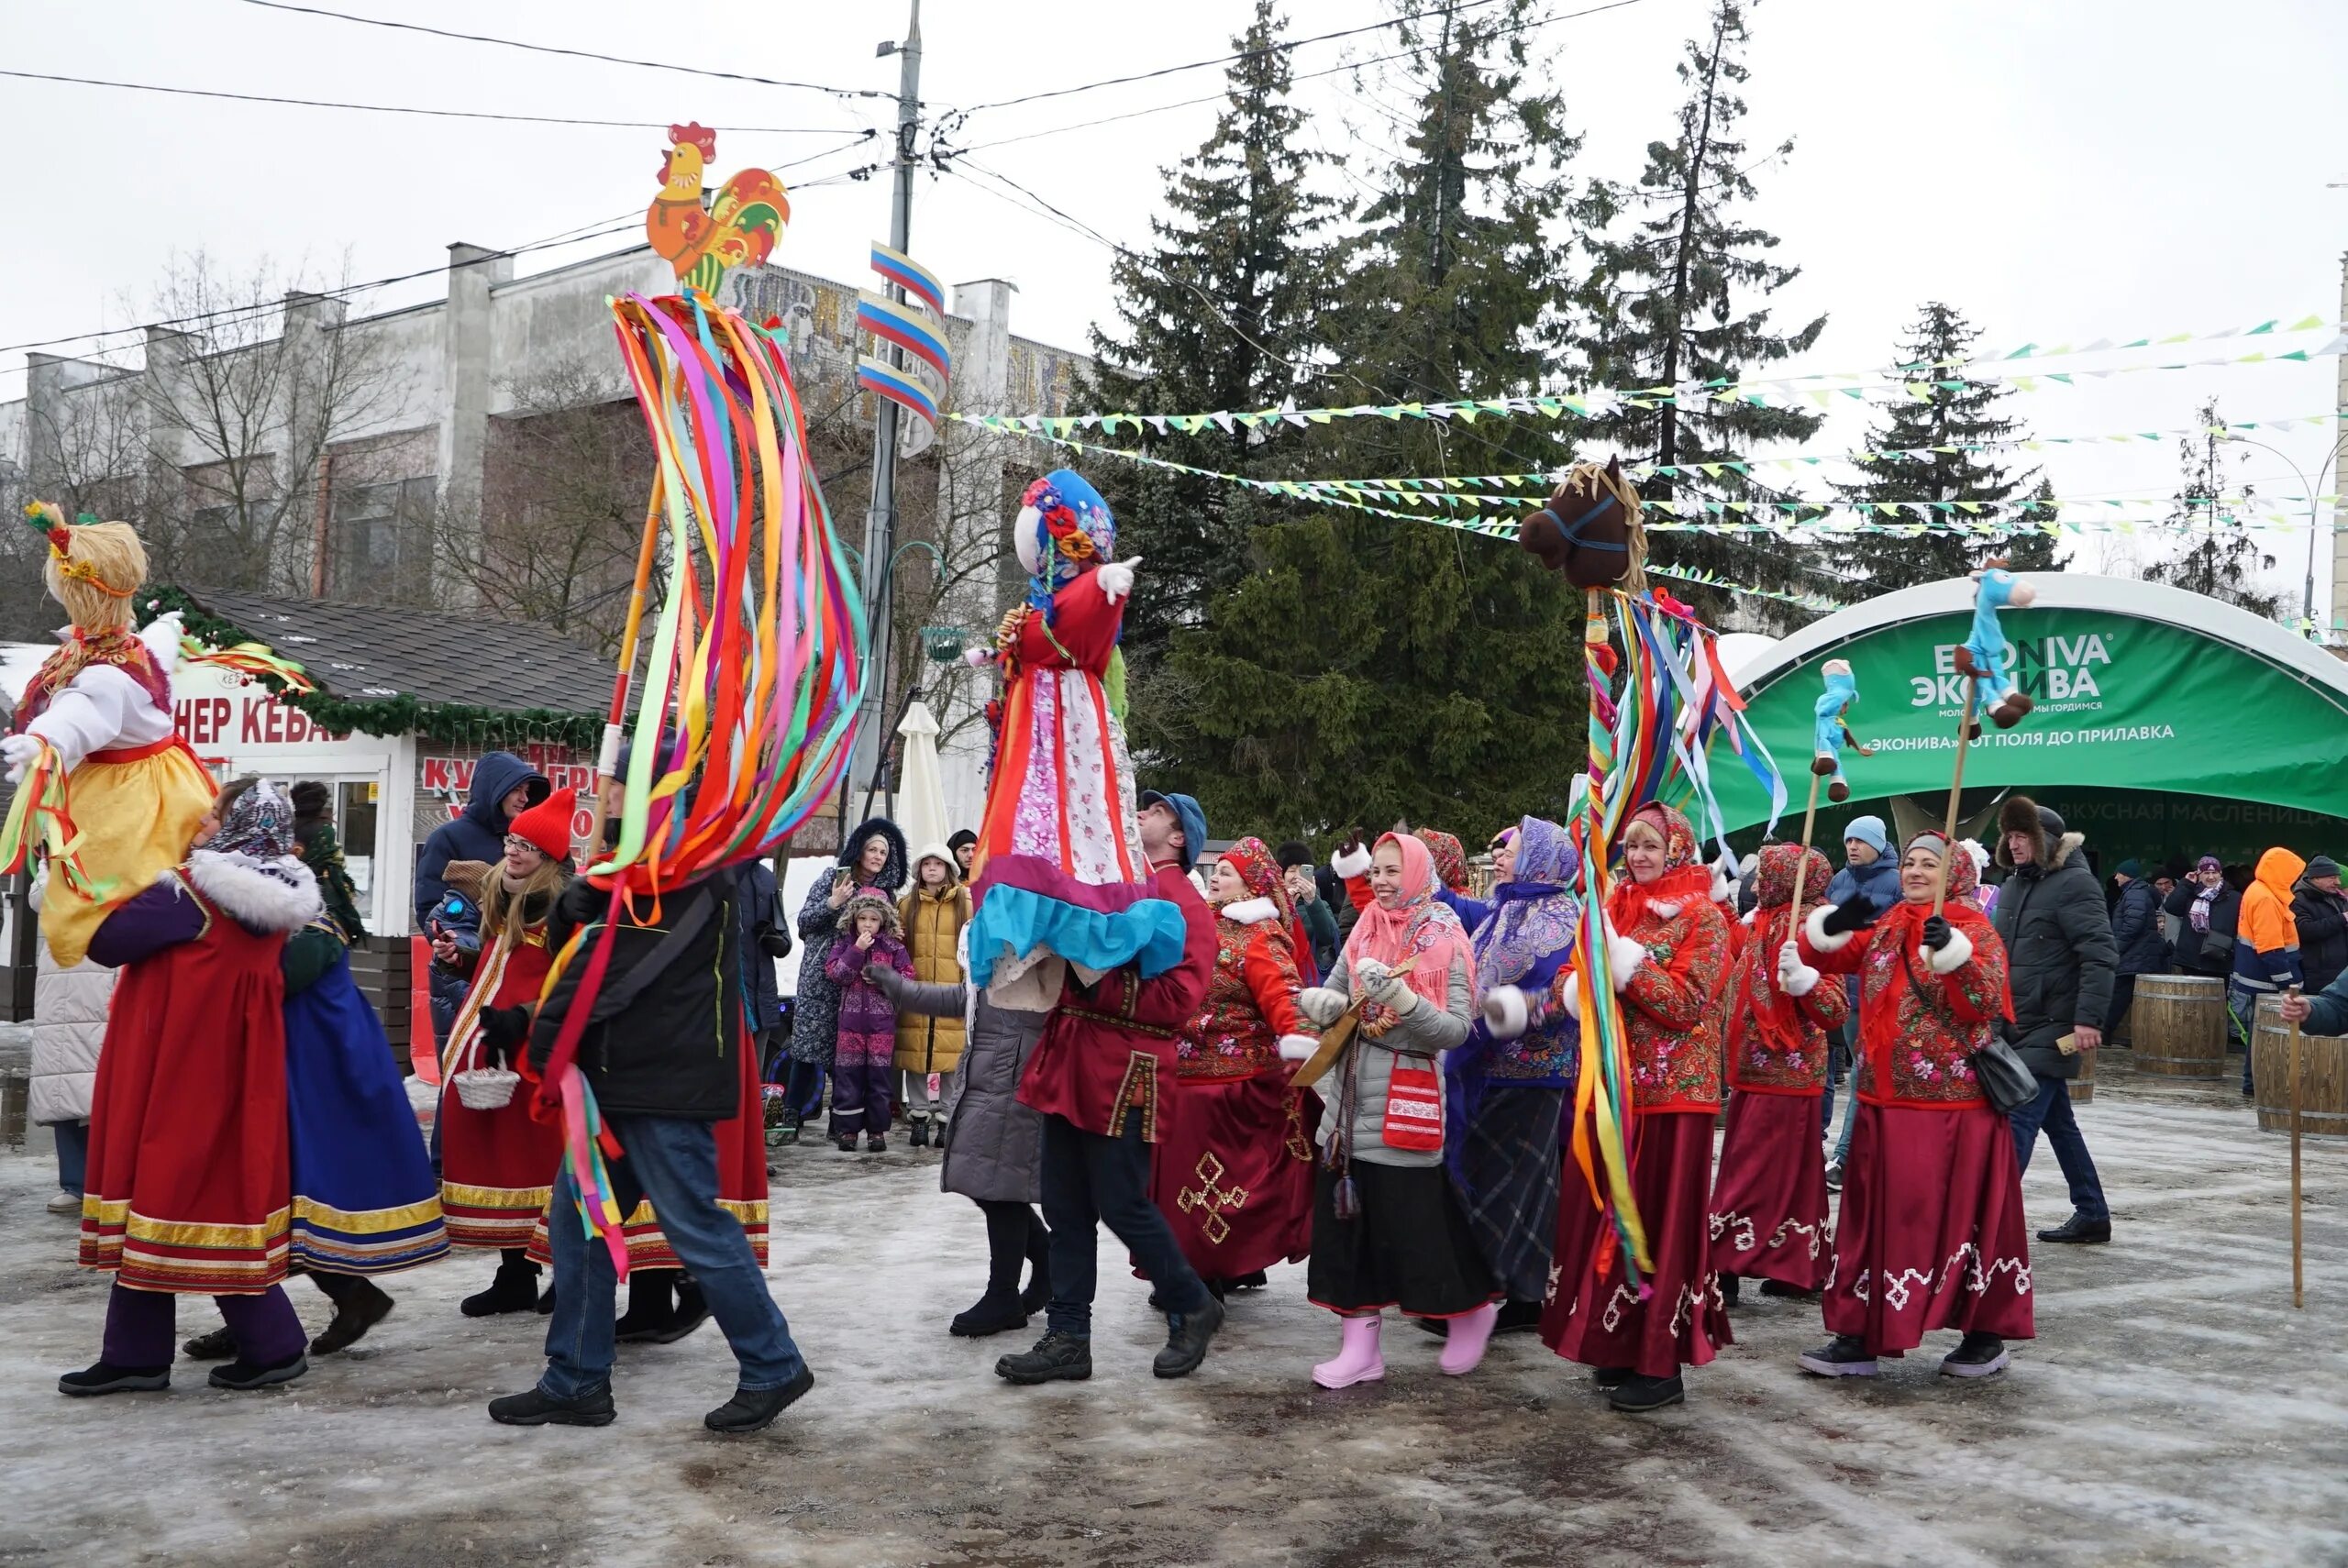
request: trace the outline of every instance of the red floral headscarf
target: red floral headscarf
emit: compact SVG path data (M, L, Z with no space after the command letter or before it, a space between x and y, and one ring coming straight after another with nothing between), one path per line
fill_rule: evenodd
M1682 813L1661 803L1651 803L1633 814L1631 823L1645 823L1663 838L1666 847L1664 869L1655 882L1642 886L1624 869L1620 871L1608 900L1608 922L1616 933L1627 933L1640 921L1651 904L1677 905L1683 910L1690 900L1709 898L1712 882L1709 868L1697 863L1697 841L1692 826Z
M1833 868L1822 852L1789 843L1767 844L1760 850L1755 873L1757 901L1752 938L1747 942L1741 962L1751 966L1748 990L1755 1029L1780 1052L1800 1049L1804 1032L1794 1001L1780 990L1776 974L1779 952L1808 911L1821 905ZM1806 861L1800 910L1790 909L1796 867Z
M1462 843L1456 836L1440 831L1421 829L1415 834L1428 851L1437 880L1442 887L1456 892L1465 893L1469 889L1470 882L1468 863Z

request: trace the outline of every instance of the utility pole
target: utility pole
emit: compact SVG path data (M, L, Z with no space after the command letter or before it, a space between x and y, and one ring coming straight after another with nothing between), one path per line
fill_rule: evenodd
M900 407L889 399L878 398L863 581L873 675L869 681L859 720L859 739L850 778L861 777L869 798L877 782L892 739L886 733L887 688L892 665L892 563L896 514L894 495ZM922 49L919 18L920 0L912 0L908 33L903 43L882 41L876 57L898 54L901 67L890 245L901 253L908 250L917 134L920 122L918 93ZM891 363L902 368L906 362L903 350L890 348ZM892 282L888 295L901 304L907 296Z
M2348 505L2335 498L2332 509L2331 559L2330 580L2330 618L2334 639L2348 628ZM2342 452L2348 452L2348 353L2337 357L2337 397L2334 421L2331 427L2331 456L2337 468L2334 483L2335 495L2348 487L2348 461L2342 461ZM2341 320L2348 323L2348 252L2342 255ZM2312 616L2312 594L2310 586L2309 613Z

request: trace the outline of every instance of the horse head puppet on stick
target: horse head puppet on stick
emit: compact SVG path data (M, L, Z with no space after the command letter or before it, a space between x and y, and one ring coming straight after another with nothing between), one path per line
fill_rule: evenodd
M1637 491L1621 473L1619 459L1611 458L1602 468L1594 463L1576 464L1555 491L1545 507L1519 525L1519 545L1551 569L1562 571L1574 585L1586 590L1619 588L1634 595L1645 591L1644 565L1645 544Z

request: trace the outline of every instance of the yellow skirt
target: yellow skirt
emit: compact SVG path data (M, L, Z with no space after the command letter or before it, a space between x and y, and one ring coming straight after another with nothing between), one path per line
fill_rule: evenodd
M67 806L78 834L77 857L98 896L83 897L53 875L49 878L39 924L53 956L61 967L83 962L95 930L113 908L144 891L163 873L184 860L195 830L217 793L214 781L190 753L181 745L168 745L148 755L123 761L100 760L115 753L95 753L65 777Z

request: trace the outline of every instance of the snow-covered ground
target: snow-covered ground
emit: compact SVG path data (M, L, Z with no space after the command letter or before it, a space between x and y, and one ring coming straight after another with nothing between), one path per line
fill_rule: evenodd
M169 1395L65 1400L52 1378L94 1358L105 1285L72 1266L72 1222L40 1211L51 1186L45 1158L0 1157L0 1563L155 1563L1061 1565L1562 1563L2303 1564L2348 1562L2348 1148L2309 1144L2308 1309L2290 1309L2286 1143L2257 1132L2231 1088L2168 1085L2108 1069L2101 1099L2081 1113L2112 1197L2119 1239L2110 1247L2037 1250L2038 1332L2005 1376L1975 1386L1936 1377L1937 1343L1871 1383L1822 1384L1796 1371L1793 1355L1821 1338L1815 1307L1746 1298L1734 1348L1690 1378L1687 1407L1643 1419L1609 1413L1583 1374L1527 1338L1506 1339L1468 1380L1437 1375L1434 1339L1389 1322L1387 1383L1329 1395L1304 1376L1334 1347L1331 1320L1301 1300L1301 1269L1277 1271L1268 1292L1239 1300L1207 1366L1182 1383L1154 1381L1146 1359L1164 1333L1136 1282L1105 1267L1092 1382L1016 1390L991 1375L992 1360L1026 1337L953 1341L944 1321L976 1296L984 1265L976 1210L936 1191L933 1154L842 1155L824 1145L777 1152L774 1288L819 1378L814 1393L760 1437L723 1441L698 1423L731 1387L731 1363L714 1327L673 1347L623 1350L617 1424L600 1431L496 1428L481 1407L536 1375L541 1319L461 1320L454 1302L486 1280L489 1264L471 1255L391 1281L399 1309L361 1345L273 1394L216 1393L187 1363ZM2043 1147L2026 1184L2035 1223L2056 1223L2068 1209ZM316 1327L324 1300L298 1281L294 1298ZM186 1303L183 1331L211 1326L208 1306Z

